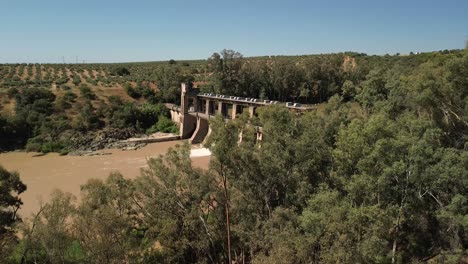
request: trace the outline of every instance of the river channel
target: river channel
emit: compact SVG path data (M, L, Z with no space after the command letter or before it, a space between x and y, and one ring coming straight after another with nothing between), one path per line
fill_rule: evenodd
M80 193L80 186L86 183L88 179L92 178L105 179L112 171L119 171L125 178L134 178L139 175L140 169L146 166L146 162L148 158L166 153L169 148L181 143L183 141L171 141L167 142L153 143L137 150L125 151L114 149L101 151L110 155L92 156L63 156L53 153L45 155L38 155L38 153L26 152L12 152L0 154L0 164L8 170L17 171L20 175L21 180L27 185L27 191L20 196L24 204L19 213L23 217L29 217L40 209L40 203L47 201L50 194L54 189L59 189L63 191L71 193L78 197ZM208 168L210 157L205 155L195 155L199 157L192 157L193 165L202 168Z

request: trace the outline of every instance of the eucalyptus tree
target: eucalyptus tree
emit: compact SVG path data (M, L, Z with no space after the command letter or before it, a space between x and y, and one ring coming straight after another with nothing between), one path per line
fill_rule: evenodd
M16 232L15 225L22 220L17 214L23 203L19 195L26 191L27 187L21 180L18 173L7 171L4 167L0 166L0 259L6 260L15 243L16 239Z

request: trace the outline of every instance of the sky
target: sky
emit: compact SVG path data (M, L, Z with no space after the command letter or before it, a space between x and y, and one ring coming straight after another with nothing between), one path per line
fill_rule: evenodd
M0 63L34 62L45 63L103 62L119 62L197 59L205 59L224 49L237 50L245 56L318 54L352 51L370 54L388 54L431 51L449 49L461 49L468 38L468 0L384 0L308 0L268 0L241 0L235 1L185 0L150 1L134 0L0 0Z

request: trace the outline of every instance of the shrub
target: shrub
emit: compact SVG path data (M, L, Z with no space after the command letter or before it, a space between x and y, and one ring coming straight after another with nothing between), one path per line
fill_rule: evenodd
M92 100L96 99L96 95L95 94L90 88L90 87L85 84L81 84L79 88L80 90L81 96L87 99Z
M147 86L142 86L144 87L139 87L142 95L145 99L147 99L155 96L155 94L154 90L153 90Z
M60 86L61 88L62 89L66 91L71 90L71 87L67 85L62 85Z
M41 152L42 153L57 152L63 155L67 154L69 151L70 146L70 142L61 140L44 140L44 139L40 137L36 137L34 138L30 138L27 143L26 148L27 151Z
M79 76L75 74L74 73L72 80L72 82L76 85L74 86L78 86L81 82L81 80Z
M113 69L110 74L113 76L123 76L130 75L130 71L126 68L124 67L117 67Z
M10 99L14 98L19 92L18 89L13 87L14 88L11 88L7 90L7 94Z
M147 129L146 133L149 134L157 132L170 133L174 133L174 134L178 133L178 128L176 124L171 120L165 116L161 116L163 115L159 116L158 121L156 124Z
M16 101L15 109L17 114L22 112L26 114L30 114L31 112L35 112L48 115L53 112L53 107L52 103L53 103L55 99L55 95L47 89L41 88L31 88L27 89L23 89L19 94L18 92L15 97Z
M137 99L141 97L141 93L136 89L131 86L131 85L127 83L127 84L124 85L124 89L129 96L135 99Z
M70 91L67 91L64 95L63 97L66 101L71 103L75 102L75 100L77 97L77 95Z
M96 111L93 106L88 100L81 108L80 112L78 116L74 121L73 126L74 128L83 132L93 130L100 128L104 124L103 122L97 114Z

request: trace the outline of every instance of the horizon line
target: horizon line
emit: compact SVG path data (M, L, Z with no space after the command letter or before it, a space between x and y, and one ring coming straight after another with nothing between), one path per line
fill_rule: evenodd
M416 55L421 54L433 53L440 52L446 52L444 51L453 52L462 51L467 48L453 48L451 49L445 49L426 51L412 51L408 53L398 53L400 52L389 54L391 53L370 54L365 52L353 51L346 51L323 53L292 54L265 55L241 56L246 59L250 58L273 57L289 57L312 56L317 56L330 55L351 53L356 54L360 54L366 56L406 56L412 53ZM172 59L156 60L137 60L106 62L86 62L86 60L79 60L76 62L35 62L29 61L15 62L0 62L0 65L21 64L53 64L74 65L97 64L122 64L145 63L158 63L167 62L173 60L177 62L204 61L208 60L208 58L200 59L201 58L185 59ZM215 53L220 53L218 52L212 52Z

